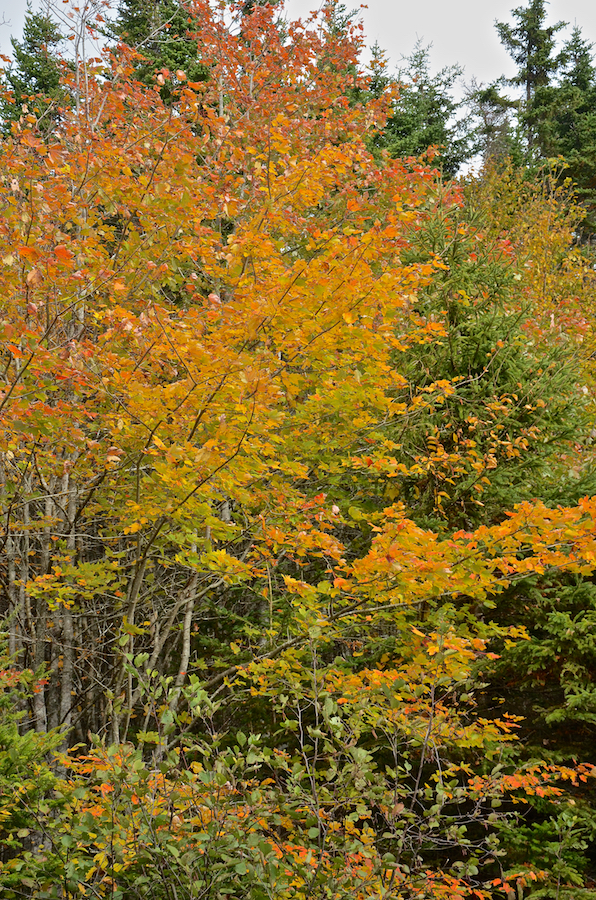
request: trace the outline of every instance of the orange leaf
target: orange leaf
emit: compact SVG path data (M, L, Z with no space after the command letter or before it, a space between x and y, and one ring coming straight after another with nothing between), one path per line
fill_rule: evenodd
M59 244L54 249L54 254L58 259L61 264L68 267L72 267L74 260L74 254L63 244Z

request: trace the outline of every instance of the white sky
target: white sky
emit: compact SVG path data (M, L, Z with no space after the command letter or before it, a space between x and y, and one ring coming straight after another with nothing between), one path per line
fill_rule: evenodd
M465 68L464 79L469 81L474 75L479 82L487 83L503 75L513 74L513 65L498 40L493 24L495 19L508 22L511 8L525 5L525 0L422 0L368 0L368 7L362 11L368 45L376 41L386 50L392 68L398 64L402 56L411 52L417 38L433 45L431 57L433 70L457 63ZM561 19L580 26L585 38L596 44L596 3L592 0L552 0L549 9L549 21L553 23ZM10 53L10 35L20 36L27 0L0 0L0 22L3 18L7 24L0 25L0 53ZM305 16L312 9L317 7L317 0L287 0L287 8L292 17ZM360 7L358 1L342 0L348 9Z
M510 22L510 10L527 5L527 0L368 0L367 7L362 10L366 39L369 46L376 41L387 53L391 67L397 66L401 58L408 55L419 37L425 44L432 44L431 59L433 71L456 63L464 68L464 80L469 81L475 76L478 82L489 83L502 75L511 76L516 68L500 43L494 27L494 20ZM596 3L592 0L552 0L547 9L549 24L564 21L579 25L585 38L596 45ZM305 16L311 8L317 8L312 0L288 0L287 6L293 18ZM342 0L348 11L359 7L361 3ZM564 38L571 31L559 32Z

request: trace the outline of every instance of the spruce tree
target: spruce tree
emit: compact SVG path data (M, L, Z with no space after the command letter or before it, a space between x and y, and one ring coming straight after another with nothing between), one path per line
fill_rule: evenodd
M528 155L532 159L537 143L537 133L541 117L540 90L549 86L564 61L564 54L555 54L555 36L567 24L561 21L552 26L546 25L546 0L530 0L528 7L518 7L511 12L516 21L515 25L499 22L495 23L499 38L518 67L517 74L510 80L511 84L521 86L524 92L524 98L520 113L520 120L525 130Z
M594 45L585 40L578 25L573 28L571 37L564 47L564 54L565 62L562 72L562 83L576 88L583 93L593 90L596 82L596 66L594 65L593 50Z
M457 65L446 67L433 76L430 70L430 48L419 41L410 56L404 60L405 65L397 72L397 79L404 87L384 130L376 142L378 146L387 150L393 158L423 155L433 145L440 149L439 167L444 175L451 177L455 175L462 164L472 157L476 151L476 137L467 120L453 121L462 105L454 99L453 90L455 83L462 73L462 69Z
M525 138L525 163L533 166L553 158L563 158L567 166L565 174L577 185L578 195L586 210L586 217L581 229L584 236L596 231L596 69L593 53L593 45L584 38L579 27L575 27L560 51L556 52L555 37L564 26L563 22L546 25L546 0L532 0L527 7L513 10L516 25L495 23L501 40L518 66L518 72L509 82L524 87L524 98L519 105L518 121Z
M593 55L593 46L583 38L580 29L575 27L570 39L564 46L565 62L559 84L550 90L543 105L542 134L542 154L549 157L562 156L567 164L566 175L570 176L577 186L578 196L587 212L582 229L584 233L593 233L596 229L596 71Z
M10 94L0 100L0 114L5 131L22 115L24 106L36 115L43 130L50 130L58 115L58 107L68 99L61 82L64 65L57 51L64 38L53 18L46 12L34 12L28 3L28 11L25 17L22 41L12 37L13 61L4 75L3 86Z
M176 0L121 0L116 21L113 30L114 35L138 52L139 56L136 71L137 79L153 85L156 73L163 69L169 70L171 77L161 90L163 99L173 102L176 96L176 72L182 71L190 82L204 81L208 76L208 68L201 58L197 42L192 36L192 17L184 5Z
M532 335L530 311L514 301L517 283L515 269L507 263L493 239L483 232L482 215L455 206L438 209L413 236L413 246L404 259L422 265L438 258L442 264L417 300L414 312L421 322L442 323L446 336L431 343L413 346L401 357L400 364L408 382L407 396L426 400L426 413L415 415L399 439L401 461L415 468L400 486L400 494L412 518L425 527L448 532L494 524L517 503L536 497L554 503L581 495L587 484L577 483L559 458L589 431L586 404L578 390L578 370L572 353L564 345L544 347ZM433 390L431 386L444 383L452 386L447 392Z

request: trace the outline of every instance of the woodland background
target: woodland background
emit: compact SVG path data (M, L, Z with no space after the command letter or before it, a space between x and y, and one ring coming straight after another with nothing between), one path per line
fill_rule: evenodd
M584 900L596 898L596 637L595 356L596 64L579 26L562 45L541 0L517 8L497 30L519 69L512 84L472 85L463 104L453 99L458 67L431 73L427 48L418 44L395 76L378 46L364 67L358 18L334 1L305 22L286 21L281 4L123 0L116 9L86 0L79 7L32 8L2 77L1 197L0 586L0 882L2 897L200 900L542 898ZM482 159L478 173L457 177L471 158Z

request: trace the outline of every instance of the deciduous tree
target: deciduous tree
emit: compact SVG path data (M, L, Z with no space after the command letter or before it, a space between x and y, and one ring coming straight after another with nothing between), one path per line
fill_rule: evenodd
M508 750L517 720L479 713L474 681L494 654L492 643L526 639L517 623L492 623L486 610L524 579L559 572L588 578L596 566L593 498L554 508L520 493L520 504L476 521L459 522L457 484L440 528L419 516L405 493L363 502L363 484L413 481L444 466L438 445L425 447L415 460L397 444L399 431L437 420L442 399L453 417L468 398L462 375L510 395L510 381L493 364L493 334L487 344L488 363L473 370L461 348L488 309L493 256L472 260L481 236L461 220L461 193L440 194L434 172L424 165L373 158L366 139L384 126L390 111L382 97L363 105L345 96L345 71L358 74L359 35L348 28L330 40L328 15L314 27L291 23L283 35L270 6L234 7L243 27L233 28L207 0L198 0L192 11L209 80L192 82L182 71L175 105L161 97L163 71L150 88L134 77L135 58L123 48L72 73L79 101L45 140L31 115L0 148L4 186L1 223L3 388L0 403L3 599L11 655L23 667L47 670L47 685L28 699L35 730L70 729L69 741L91 741L96 749L70 762L60 792L69 809L48 834L46 853L12 859L5 878L25 875L33 891L120 896L207 896L309 897L329 889L333 897L488 897L511 888L497 861L499 827L514 820L514 807L538 793L565 802L561 782L584 783L590 767L514 764ZM499 440L485 427L482 447L451 427L448 465L465 480L479 458L484 469ZM520 887L551 876L527 858L510 872ZM533 388L528 416L547 429ZM495 398L497 425L508 420L504 398ZM443 350L451 337L459 365L450 367ZM416 378L416 347L430 372ZM503 443L515 449L515 428Z

